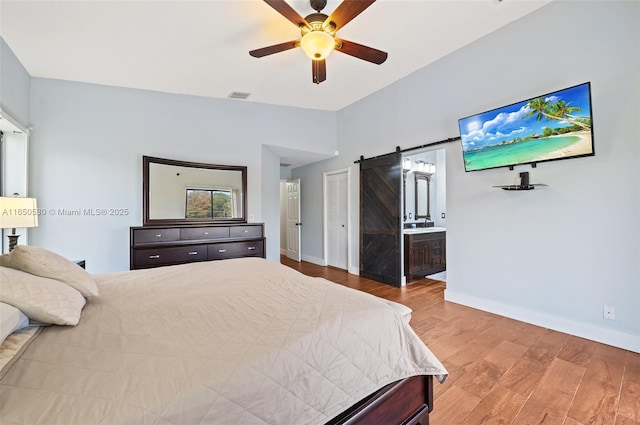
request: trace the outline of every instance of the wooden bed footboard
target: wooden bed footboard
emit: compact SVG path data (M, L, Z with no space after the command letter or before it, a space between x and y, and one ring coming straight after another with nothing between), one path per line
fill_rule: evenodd
M352 406L352 407L324 425L359 425L372 424L429 425L429 413L433 408L433 377L429 375L422 375L404 379L388 385Z

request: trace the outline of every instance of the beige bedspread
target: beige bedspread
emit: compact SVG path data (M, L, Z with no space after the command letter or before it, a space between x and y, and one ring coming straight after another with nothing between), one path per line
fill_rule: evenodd
M319 278L309 277L260 257L197 263L95 276L101 296L88 302L77 327L53 326L44 329L6 372L0 383L0 421L4 424L207 424L321 424L386 384L411 375L430 374L444 378L446 370L408 326L408 319L397 306L378 298Z

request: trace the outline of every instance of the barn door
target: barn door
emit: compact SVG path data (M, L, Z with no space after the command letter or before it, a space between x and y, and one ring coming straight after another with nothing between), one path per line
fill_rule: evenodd
M402 174L401 169L401 156L399 152L380 157L360 161L360 276L399 287L401 286L401 237L400 233L401 197Z

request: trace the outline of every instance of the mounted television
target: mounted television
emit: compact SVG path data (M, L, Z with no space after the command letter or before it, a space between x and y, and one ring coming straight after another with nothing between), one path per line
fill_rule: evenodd
M465 171L474 171L502 167L511 167L523 164L536 164L541 162L594 155L590 86L589 82L460 119L459 123Z

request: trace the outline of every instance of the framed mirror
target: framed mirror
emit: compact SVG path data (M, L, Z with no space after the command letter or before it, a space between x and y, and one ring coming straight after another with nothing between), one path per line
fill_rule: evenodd
M424 218L431 221L430 208L430 184L431 174L416 171L414 172L415 182L415 218L417 219Z
M246 203L247 167L198 163L143 156L143 225L195 225L231 222L246 222Z

